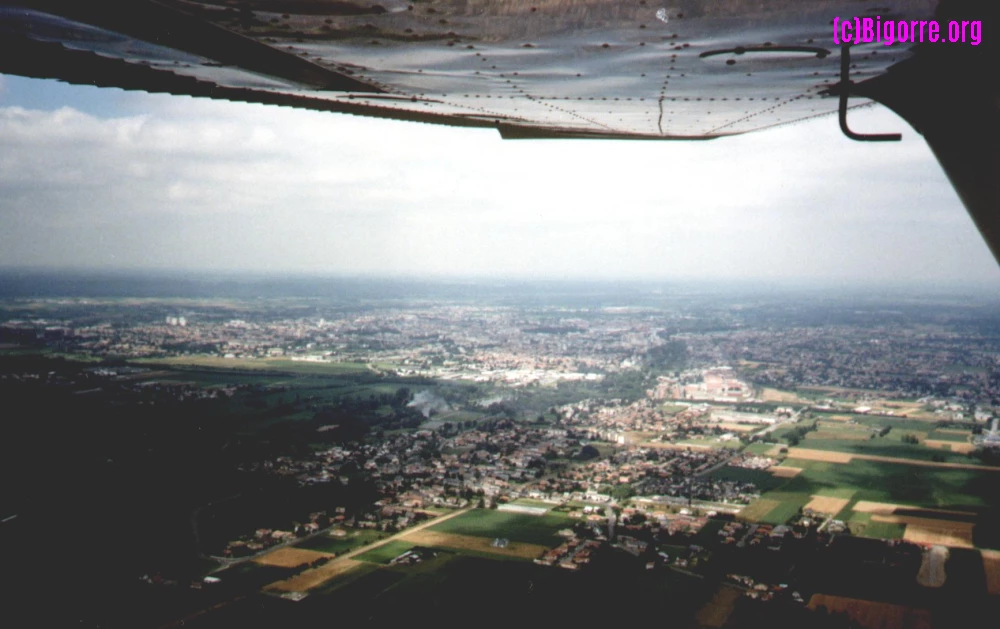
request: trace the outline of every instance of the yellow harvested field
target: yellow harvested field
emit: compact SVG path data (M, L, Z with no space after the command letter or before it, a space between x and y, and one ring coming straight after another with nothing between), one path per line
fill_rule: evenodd
M848 463L853 459L858 459L927 467L955 469L966 469L993 472L1000 472L1000 467L958 463L936 462L924 460L860 454L851 454L840 452L793 447L789 449L789 457L802 459L836 463Z
M766 452L766 456L779 456L782 454L781 451L786 446L779 445L775 445Z
M910 542L922 544L946 546L956 548L975 548L972 539L972 531L973 525L969 523L946 523L942 521L936 521L949 526L936 526L932 527L916 524L907 524L904 534L903 539ZM874 519L887 516L873 516Z
M438 532L429 530L422 530L409 535L401 536L405 541L420 545L476 551L504 556L532 559L539 557L550 548L545 546L514 542L510 542L506 548L498 548L492 546L493 539L481 537Z
M992 550L980 550L982 557L986 578L986 582L987 590L990 595L1000 595L1000 551Z
M852 508L853 511L859 512L889 515L893 514L897 510L919 510L923 512L970 516L970 512L964 511L918 507L906 505L859 500Z
M826 462L845 464L851 461L854 455L840 452L793 447L789 449L789 456L793 458Z
M796 476L802 472L802 468L786 466L775 466L768 469L775 477L782 478L791 478Z
M859 500L851 509L856 512L868 513L891 514L897 509L902 509L915 508L896 504L875 502L871 501Z
M284 547L252 560L261 565L282 567L287 568L293 568L304 564L308 564L320 558L325 557L331 558L335 556L334 554L290 547Z
M810 440L846 440L867 441L870 437L870 433L839 431L835 432L819 430L814 432L807 433L805 437L807 441Z
M931 615L929 610L885 603L821 594L815 594L809 600L808 607L813 610L823 607L831 612L843 612L853 621L867 629L931 629Z
M759 498L751 503L739 512L739 517L751 521L757 521L767 515L768 513L781 504L781 501L776 500Z
M976 448L972 443L925 439L924 444L928 447L943 449L947 449L953 452L964 454L974 451Z
M885 462L931 467L955 469L967 469L988 472L1000 472L1000 467L981 465L940 462L935 462L916 459L902 458L868 455L854 455L855 458Z
M696 613L696 619L699 627L722 628L731 614L736 603L742 594L738 589L724 585L719 587L712 599Z
M364 563L360 561L346 558L340 558L329 562L317 568L305 571L288 579L270 584L265 589L269 591L296 592L305 592L347 572Z
M782 391L771 388L764 388L761 392L761 399L765 402L780 402L801 403L805 401L796 394L792 392Z
M966 429L944 428L937 428L936 431L944 433L955 434L969 435L971 431Z
M695 450L711 450L716 449L709 445L672 443L652 442L646 442L641 444L642 447L646 447L660 449L679 450L683 451L688 449Z
M849 415L830 415L824 417L824 420L829 421L846 422L851 421L855 418Z
M909 542L964 548L973 548L972 535L974 523L954 521L912 516L876 513L871 516L872 521L905 525L904 539Z
M835 515L841 511L850 501L850 499L838 498L813 495L811 501L804 506L804 509L811 509L817 512L826 514Z
M723 422L718 425L724 430L735 432L749 432L757 430L761 427L749 424L744 424L725 422Z

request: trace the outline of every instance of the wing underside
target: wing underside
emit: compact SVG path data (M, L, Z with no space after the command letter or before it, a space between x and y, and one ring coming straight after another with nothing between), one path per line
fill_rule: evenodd
M882 19L928 19L935 3L911 0L873 9L857 2L792 0L707 2L683 0L662 4L648 0L374 0L21 0L0 3L0 72L120 88L272 104L458 126L494 127L510 138L569 137L651 139L706 139L754 131L837 112L837 100L826 93L841 77L830 24L834 17L878 12ZM873 43L854 47L851 78L857 82L876 76L911 55L906 46Z

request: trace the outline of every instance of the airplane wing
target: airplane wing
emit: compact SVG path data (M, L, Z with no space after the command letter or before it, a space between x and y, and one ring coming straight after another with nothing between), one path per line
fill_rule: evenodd
M831 20L875 12L858 2L785 0L685 0L669 2L654 0L19 0L0 3L0 28L4 34L0 72L135 89L276 104L455 125L498 127L506 137L601 137L658 139L705 139L763 129L837 111L838 100L823 94L840 80L839 57L832 38ZM851 75L854 80L874 77L912 54L901 45L891 49L874 42L854 48ZM881 14L884 19L929 19L934 3L927 0L908 0Z
M925 136L996 256L1000 254L1000 152L997 57L990 27L996 24L997 3L974 0L639 0L0 0L0 73L135 90L269 104L446 125L495 128L506 138L605 138L663 140L700 140L757 131L839 112L844 131L856 139L891 139L852 134L846 123L847 109L876 100L892 108ZM856 18L898 23L981 21L981 42L905 43L878 41L850 45L847 55L834 36L835 23Z

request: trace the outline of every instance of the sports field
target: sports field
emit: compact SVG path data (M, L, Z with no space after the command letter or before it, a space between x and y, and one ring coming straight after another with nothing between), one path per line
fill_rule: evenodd
M398 540L396 541L391 541L371 550L355 555L358 560L379 564L387 564L395 558L414 547L416 544L406 541Z
M255 559L256 563L263 565L293 568L305 564L309 564L318 559L327 558L333 558L334 554L313 551L292 547L283 547Z
M459 551L470 551L483 554L522 559L533 559L541 556L550 547L541 545L510 541L506 547L498 547L493 545L495 537L483 537L446 533L430 530L423 530L404 536L405 541L417 545L453 549Z
M377 531L348 529L344 536L335 536L329 534L316 535L295 545L299 548L340 555L375 541L385 536Z

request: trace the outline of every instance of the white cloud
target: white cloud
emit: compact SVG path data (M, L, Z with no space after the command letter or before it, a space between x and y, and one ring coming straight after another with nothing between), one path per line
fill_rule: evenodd
M1000 279L1000 273L922 139L908 129L904 143L876 145L852 143L841 137L834 118L704 143L637 143L606 141L501 141L494 131L459 129L191 99L136 95L130 108L143 114L103 119L65 108L52 112L0 108L0 200L0 264L275 269L360 273L606 277L821 277L877 279ZM856 114L851 123L858 128L902 129L906 124L886 112L868 111Z

